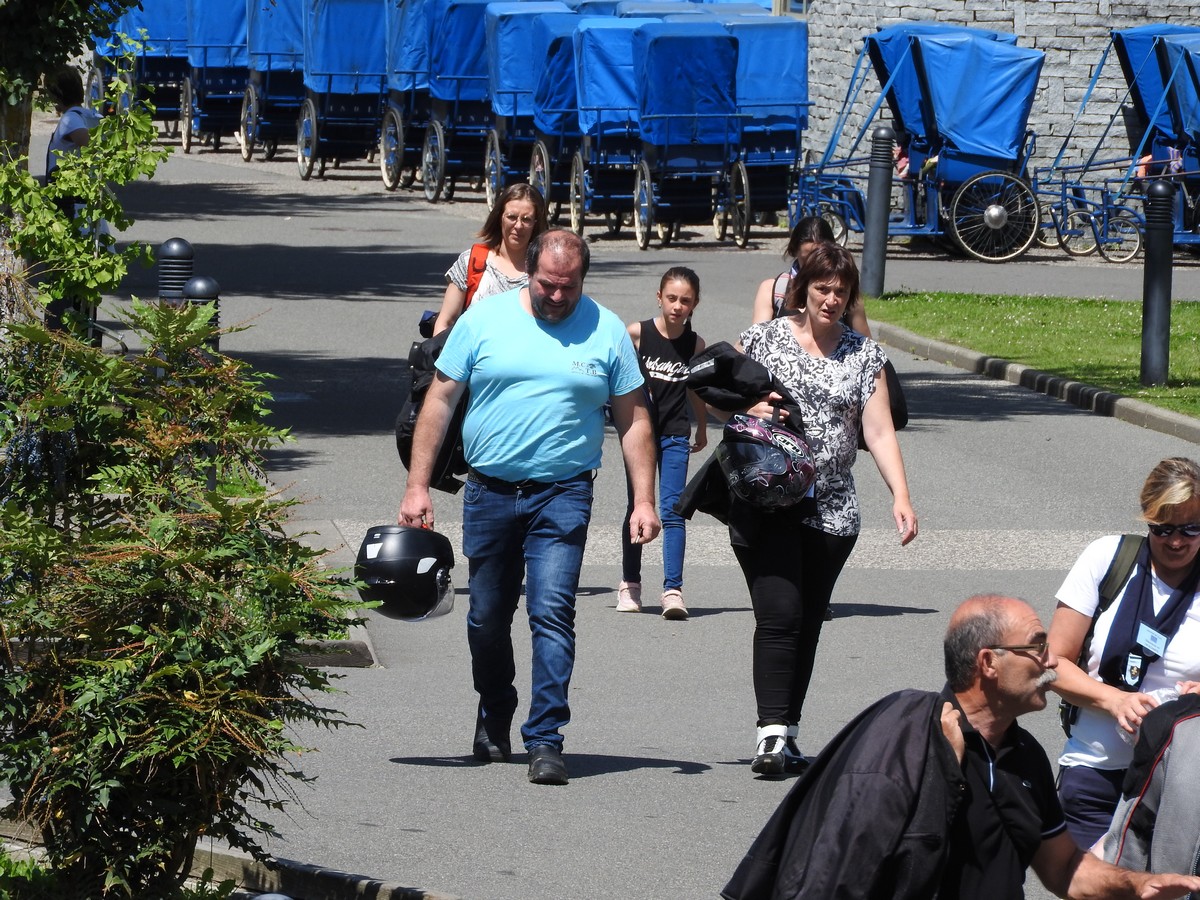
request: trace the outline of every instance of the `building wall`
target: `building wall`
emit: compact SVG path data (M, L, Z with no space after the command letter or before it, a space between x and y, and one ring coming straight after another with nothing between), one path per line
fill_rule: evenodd
M1045 59L1029 125L1038 134L1034 166L1050 164L1070 132L1064 162L1078 161L1100 142L1103 133L1112 120L1112 129L1104 139L1104 150L1109 156L1128 153L1130 145L1119 108L1127 90L1116 55L1109 53L1102 75L1072 133L1072 122L1108 43L1111 29L1165 22L1200 25L1200 2L1193 0L940 0L810 0L808 8L809 35L810 123L805 140L808 148L824 149L845 96L864 36L880 27L915 20L932 20L1016 34L1018 45L1044 51ZM862 127L862 118L879 95L880 83L871 71L843 133L838 156Z

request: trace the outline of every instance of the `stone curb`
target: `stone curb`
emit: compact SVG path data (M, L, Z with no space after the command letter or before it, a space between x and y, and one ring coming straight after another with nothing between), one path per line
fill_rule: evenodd
M872 322L872 329L878 340L890 346L935 361L1015 384L1073 404L1083 409L1196 443L1200 443L1200 419L1173 412L1086 384L1057 376L999 358L987 356L965 348L920 336L900 327L880 322Z

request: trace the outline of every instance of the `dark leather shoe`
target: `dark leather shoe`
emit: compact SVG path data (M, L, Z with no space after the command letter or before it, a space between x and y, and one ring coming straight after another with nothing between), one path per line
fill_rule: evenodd
M538 745L529 751L529 759L528 780L534 784L557 785L568 785L568 777L567 770L560 751L551 745Z
M509 762L511 758L511 743L507 735L490 735L484 721L482 713L477 716L475 736L473 742L472 754L475 760L485 763L498 762ZM493 726L493 731L500 730Z

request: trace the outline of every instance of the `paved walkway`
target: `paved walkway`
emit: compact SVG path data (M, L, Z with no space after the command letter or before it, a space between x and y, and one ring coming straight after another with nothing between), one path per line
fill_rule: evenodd
M755 721L749 674L752 618L744 585L720 525L700 518L690 526L685 593L694 617L683 623L614 612L624 488L615 438L609 436L578 603L579 650L565 750L573 782L566 789L530 786L522 764L479 766L468 757L474 710L464 632L465 564L455 570L460 605L451 615L419 626L367 617L378 667L344 670L335 703L357 727L299 735L313 750L300 763L317 781L290 818L272 817L281 835L270 848L281 857L465 898L683 898L714 897L790 783L755 780L748 770ZM176 156L152 181L126 190L136 238L158 243L176 234L194 242L197 274L215 275L223 288L221 322L253 324L222 341L222 349L276 375L277 420L292 429L296 442L270 456L271 476L290 494L306 498L303 521L347 564L368 525L393 521L404 482L390 432L400 401L401 368L421 310L437 306L445 267L469 243L485 212L476 196L432 208L414 194L386 194L366 163L331 170L326 181L299 182L292 162L243 164L231 151ZM1048 621L1057 585L1083 545L1095 535L1136 527L1137 493L1145 473L1163 455L1196 454L1195 443L1074 406L946 362L956 360L880 327L906 387L913 421L901 439L922 531L917 542L901 550L891 529L886 490L865 453L857 469L866 528L834 596L835 619L826 626L801 734L802 746L814 752L861 707L898 687L940 687L941 636L951 609L971 592L1004 591L1027 597ZM695 228L676 246L639 252L629 236L596 238L588 291L628 320L651 316L658 275L672 264L690 265L700 273L704 290L695 325L708 340L733 339L746 322L754 286L780 269L781 231L740 252ZM995 267L895 249L886 286L1138 297L1141 269L1043 256ZM458 497L437 496L439 526L457 542L462 514ZM1200 271L1189 263L1176 272L1176 297L1200 298ZM1048 712L1026 723L1054 753L1061 738ZM128 290L152 296L154 274L133 274ZM646 583L657 578L656 544L646 553ZM519 655L529 639L517 619Z

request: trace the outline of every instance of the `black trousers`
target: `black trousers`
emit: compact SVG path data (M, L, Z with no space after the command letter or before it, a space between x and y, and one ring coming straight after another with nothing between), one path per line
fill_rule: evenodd
M834 586L858 538L837 536L793 522L759 528L750 545L733 547L748 586L756 622L753 644L753 677L759 725L794 724L799 721L812 674L818 642Z

